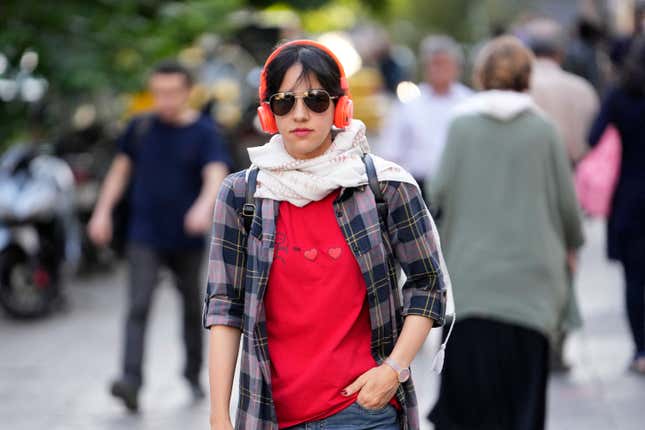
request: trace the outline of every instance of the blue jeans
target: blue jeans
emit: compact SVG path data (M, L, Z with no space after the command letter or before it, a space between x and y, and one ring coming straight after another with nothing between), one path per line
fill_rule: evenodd
M321 420L308 422L288 428L291 430L389 430L400 430L400 428L397 410L389 403L383 409L374 410L366 409L355 402L345 409L327 418Z

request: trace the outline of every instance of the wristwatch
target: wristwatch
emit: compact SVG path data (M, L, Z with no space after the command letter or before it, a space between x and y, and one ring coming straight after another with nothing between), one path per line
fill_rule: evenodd
M410 377L410 369L408 368L403 368L399 365L392 359L389 357L383 362L392 368L393 369L394 369L398 376L398 380L401 384L402 383L406 382Z

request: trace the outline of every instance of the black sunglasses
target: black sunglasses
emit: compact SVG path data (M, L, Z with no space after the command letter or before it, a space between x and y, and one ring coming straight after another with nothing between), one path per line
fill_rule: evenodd
M303 92L301 96L293 92L281 92L274 94L269 98L268 103L272 112L278 116L283 116L289 113L295 105L297 98L302 98L307 108L316 113L324 113L328 108L332 99L336 99L338 96L331 96L325 89L311 89Z

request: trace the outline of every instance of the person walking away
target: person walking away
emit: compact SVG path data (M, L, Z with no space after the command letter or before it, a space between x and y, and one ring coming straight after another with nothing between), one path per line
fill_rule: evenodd
M163 266L171 271L183 304L183 334L186 356L184 374L195 397L204 396L199 380L203 349L201 326L201 265L205 243L204 236L210 228L213 207L219 185L227 173L227 156L212 123L187 105L193 81L188 71L178 63L168 62L158 65L152 72L147 82L154 101L154 113L134 118L118 141L119 151L109 169L88 227L90 238L99 245L108 245L113 233L112 212L130 183L126 253L129 271L127 315L124 334L122 371L120 377L111 384L111 393L123 402L130 411L138 410L138 395L143 383L144 346L147 321L160 270Z
M526 32L527 41L536 58L533 67L530 85L530 94L535 102L554 122L567 150L571 162L574 166L588 150L587 135L599 108L599 100L591 84L582 78L571 73L564 71L561 67L565 52L565 39L560 25L552 20L542 19L532 21L527 25Z
M453 284L455 307L458 311L453 337L446 350L446 363L441 379L438 399L429 417L437 430L543 430L545 425L547 383L549 364L549 342L555 341L559 323L566 311L569 285L566 264L574 265L576 249L583 244L582 226L566 151L552 122L540 112L528 94L533 55L516 37L504 36L489 41L480 51L475 66L475 82L483 91L456 108L438 176L431 184L431 199L443 213L439 227Z
M622 146L621 165L618 181L611 204L607 225L607 249L609 258L621 262L624 272L626 310L634 345L634 355L630 365L630 369L645 376L645 170L645 129L642 122L645 117L645 36L640 36L634 40L624 63L619 84L608 92L601 105L601 109L591 129L589 140L591 147L598 143L607 126L611 124L618 130Z
M575 31L568 43L567 50L563 64L564 69L581 77L591 84L598 94L602 94L606 91L608 83L610 79L611 61L605 50L606 29L603 23L596 17L583 13L576 20L575 27Z

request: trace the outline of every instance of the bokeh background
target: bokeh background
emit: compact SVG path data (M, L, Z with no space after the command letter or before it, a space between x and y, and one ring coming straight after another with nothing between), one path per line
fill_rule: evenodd
M74 177L74 205L81 232L95 203L100 183L116 150L115 140L130 118L152 106L145 84L148 70L161 59L177 58L193 72L197 82L190 104L212 116L226 142L236 170L248 166L246 148L264 143L266 136L259 131L256 116L258 78L265 58L279 41L306 36L325 42L339 55L349 73L357 117L364 120L377 147L380 129L392 106L414 97L423 78L418 53L419 42L429 34L448 34L457 40L466 54L462 81L469 86L473 55L482 43L494 36L516 30L529 19L543 16L555 19L565 28L571 51L581 40L592 48L598 74L585 77L585 66L566 61L564 67L589 79L600 97L617 78L610 58L613 41L634 33L633 0L297 0L274 2L259 0L93 0L59 0L55 1L3 0L0 4L0 153L25 142L70 164ZM118 251L95 248L82 236L79 260L66 273L63 304L43 317L19 320L0 310L0 429L151 429L208 428L208 402L192 403L178 381L181 358L177 304L171 287L160 289L150 327L143 412L137 416L128 415L109 395L106 386L118 367L125 270ZM604 258L604 218L586 219L587 244L583 248L576 285L585 326L571 337L566 354L573 367L570 373L552 376L549 392L548 429L645 429L645 378L625 373L631 352L622 301L621 269ZM428 368L439 335L434 334L417 358L414 368L423 418L435 399L438 381ZM424 430L433 427L422 419Z

